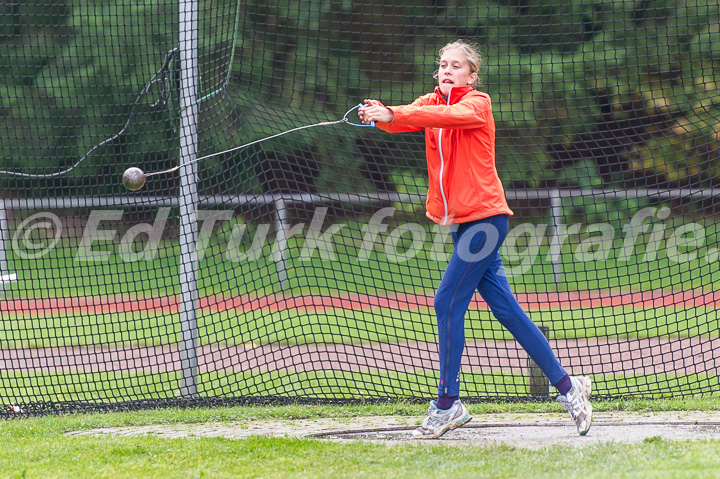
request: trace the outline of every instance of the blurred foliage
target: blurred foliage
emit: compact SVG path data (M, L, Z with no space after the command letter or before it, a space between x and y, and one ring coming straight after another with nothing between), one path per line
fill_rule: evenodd
M377 0L272 0L264 2L200 0L200 155L221 151L294 127L336 119L365 98L377 98L388 104L406 103L432 89L438 47L459 37L478 43L485 59L482 89L491 93L497 125L498 170L509 188L562 187L718 187L720 176L720 8L717 0L515 0L508 2L457 0L407 0L401 4ZM166 168L178 162L179 60L171 62L165 79L138 99L138 95L162 66L167 53L178 46L179 2L166 0L33 0L0 3L0 169L45 174L71 166L95 145L118 132L134 111L127 133L97 151L65 178L35 181L0 174L3 189L34 194L120 193L118 176L129 165L141 165L147 171ZM308 191L388 189L387 182L422 176L423 138L417 134L392 136L347 126L307 130L260 146L204 160L199 171L202 191L224 193L271 190L287 180L271 175L264 186L256 177L258 164L307 164L313 172ZM150 182L164 192L177 186L176 175ZM341 174L349 169L361 171L360 175ZM408 191L408 185L396 185L395 191Z

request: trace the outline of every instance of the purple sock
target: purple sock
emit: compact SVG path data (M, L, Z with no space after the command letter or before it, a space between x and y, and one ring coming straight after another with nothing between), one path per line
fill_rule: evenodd
M572 387L572 383L569 375L565 375L559 382L554 385L554 386L562 396L566 395Z
M447 410L451 408L455 401L459 399L459 396L438 396L436 402L436 407L441 410Z

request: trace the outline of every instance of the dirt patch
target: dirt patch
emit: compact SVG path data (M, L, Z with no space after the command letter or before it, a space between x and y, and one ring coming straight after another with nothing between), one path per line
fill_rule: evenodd
M335 419L236 422L230 423L180 424L103 428L68 432L68 436L93 435L141 436L148 435L164 438L218 437L241 439L257 435L276 437L314 438L323 440L346 441L360 440L385 443L460 444L471 444L479 446L502 445L533 449L559 445L578 447L608 443L636 443L655 438L670 440L689 440L720 439L720 412L691 411L647 413L626 412L596 413L592 427L587 436L579 436L570 420L561 414L495 414L477 415L464 427L448 433L439 440L421 442L413 439L410 432L421 422L422 417L381 416Z

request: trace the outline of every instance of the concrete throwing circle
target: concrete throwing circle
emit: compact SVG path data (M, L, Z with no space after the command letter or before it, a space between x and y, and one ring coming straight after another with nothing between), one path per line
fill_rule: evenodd
M542 448L558 445L582 447L609 442L624 442L635 443L654 438L661 438L669 440L685 440L720 439L720 422L709 424L683 423L659 423L641 422L635 423L613 422L595 423L586 436L580 436L573 425L528 425L508 424L486 425L475 424L471 422L461 428L449 432L437 440L421 441L425 443L447 444L454 443L472 444L482 446L503 445L524 448ZM314 437L335 440L359 440L389 442L417 441L412 437L411 429L380 430L337 432L333 433L315 434Z
M592 428L586 436L578 436L575 426L565 414L558 413L538 414L476 414L472 421L461 428L448 432L438 440L415 440L411 431L421 423L423 417L391 416L378 416L347 418L327 418L292 420L250 420L196 424L183 423L99 428L67 432L69 436L86 435L140 436L144 435L164 438L219 437L239 439L255 436L309 438L334 441L361 441L414 444L495 446L500 445L523 448L538 449L557 445L579 447L609 443L636 443L657 438L668 440L720 440L720 412L682 411L650 413L628 412L595 412Z

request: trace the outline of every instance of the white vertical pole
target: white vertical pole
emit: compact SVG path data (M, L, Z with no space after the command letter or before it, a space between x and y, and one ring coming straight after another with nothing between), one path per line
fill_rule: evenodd
M561 250L563 241L561 228L563 223L562 220L562 199L559 190L555 189L550 192L550 202L552 218L552 229L550 249L550 254L553 270L554 280L557 286L561 283L563 274L562 269L562 259Z
M182 397L191 398L197 396L197 376L198 372L197 355L197 306L198 300L197 277L198 264L195 240L197 236L197 216L196 212L197 196L197 163L188 163L197 158L197 118L198 106L197 102L199 73L198 60L198 22L199 4L198 0L180 0L179 11L179 44L181 69L180 100L181 117L180 132L180 164L188 165L180 169L180 196L179 201L180 223L180 308L181 342L180 346L181 374L180 392Z
M7 229L7 213L5 207L5 203L4 199L0 198L0 297L5 291L5 281L9 282L9 278L10 276L7 270L6 250L5 237Z
M288 240L287 235L287 210L285 202L281 195L274 200L275 214L275 225L274 227L276 235L276 245L275 262L279 285L281 290L285 291L288 285L287 282L288 278L286 264L286 253Z

